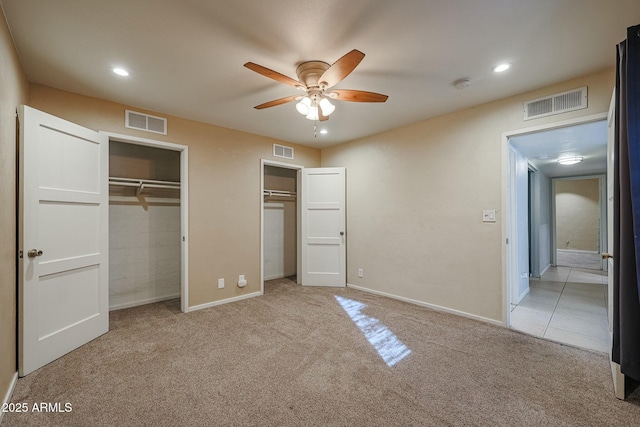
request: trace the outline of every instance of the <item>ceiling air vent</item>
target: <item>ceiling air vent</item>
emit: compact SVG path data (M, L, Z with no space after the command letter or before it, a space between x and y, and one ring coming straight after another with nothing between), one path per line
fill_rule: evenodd
M525 102L524 105L524 120L529 120L567 112L587 108L587 86L581 88Z
M273 147L273 153L274 157L277 157L289 159L293 159L294 157L294 149L291 147L284 146L276 144L274 144Z
M167 119L137 112L129 110L125 110L125 127L155 133L167 135Z

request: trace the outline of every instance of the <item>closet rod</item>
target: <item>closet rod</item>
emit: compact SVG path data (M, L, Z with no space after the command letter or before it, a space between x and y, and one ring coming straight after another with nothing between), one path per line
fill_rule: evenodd
M296 196L296 192L285 191L275 190L263 190L263 195L270 197L274 196L275 197L294 197Z
M136 191L136 195L139 196L142 191L146 188L150 188L169 189L178 189L181 187L177 186L169 185L153 184L141 183Z
M110 184L116 185L126 183L133 183L137 185L141 183L148 184L156 184L169 185L179 187L181 182L171 181L166 181L143 179L127 178L113 177L109 177Z
M136 196L139 196L145 188L175 189L179 190L181 187L180 182L166 181L153 180L141 179L121 178L117 177L109 177L109 185L124 186L137 187L136 192Z

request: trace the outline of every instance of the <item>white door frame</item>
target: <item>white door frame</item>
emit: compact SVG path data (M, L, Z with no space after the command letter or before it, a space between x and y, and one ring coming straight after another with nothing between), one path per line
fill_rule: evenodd
M260 294L264 296L264 199L263 195L264 189L264 176L265 166L273 166L297 171L296 186L296 243L297 250L296 261L296 280L299 285L301 282L301 242L301 235L300 231L301 217L301 193L302 189L301 180L301 172L304 166L264 159L261 159L260 174L260 254Z
M528 166L529 168L529 192L528 196L529 204L528 208L530 241L528 242L529 246L529 271L530 277L540 277L540 270L539 266L540 262L540 244L539 237L537 237L532 233L539 229L540 225L539 211L538 206L540 197L540 191L538 179L538 175L539 171L536 166L529 162Z
M508 186L506 194L507 200L506 205L509 210L505 215L506 235L504 240L506 247L508 260L506 264L507 281L516 287L519 280L518 267L518 254L517 250L518 240L516 213L517 199L516 195L517 177L516 173L517 167L517 155L514 147L509 146L507 156L507 172L508 176L507 181ZM519 303L517 292L511 292L509 298L509 305Z
M100 131L100 133L107 135L110 143L111 141L144 146L175 151L180 151L180 188L181 234L182 238L181 245L181 312L188 312L189 292L188 231L188 146L185 145L125 135L108 132Z
M502 133L502 212L504 212L505 219L502 224L502 255L503 311L502 322L505 327L510 327L511 323L511 312L510 307L512 288L507 271L512 271L512 267L510 264L509 247L506 243L509 236L508 224L511 224L512 219L510 218L511 206L508 205L509 196L507 191L510 186L509 179L509 139L516 136L560 128L603 120L607 119L608 114L605 112L566 120L522 129L507 131Z

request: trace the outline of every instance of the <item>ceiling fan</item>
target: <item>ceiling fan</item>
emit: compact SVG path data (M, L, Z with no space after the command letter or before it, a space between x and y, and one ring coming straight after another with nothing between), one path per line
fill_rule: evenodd
M335 106L328 99L353 102L385 102L389 96L376 93L357 90L343 89L337 89L329 90L350 74L362 60L365 54L355 49L343 56L331 65L322 61L309 61L301 63L296 70L298 81L275 71L249 61L243 65L249 69L274 80L297 88L305 93L305 95L294 95L274 100L255 106L256 109L263 109L295 101L299 101L296 105L297 111L308 119L323 121L328 120L330 114L335 110Z

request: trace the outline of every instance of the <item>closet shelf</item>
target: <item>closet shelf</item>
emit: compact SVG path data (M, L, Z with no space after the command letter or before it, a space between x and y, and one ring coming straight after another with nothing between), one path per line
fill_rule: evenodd
M113 177L109 177L109 186L116 186L137 187L136 192L136 196L139 196L144 189L150 189L154 188L161 189L171 189L180 190L181 186L180 182L140 179Z
M263 192L263 195L269 197L280 197L295 198L297 194L295 192L276 190L266 190L266 188Z

